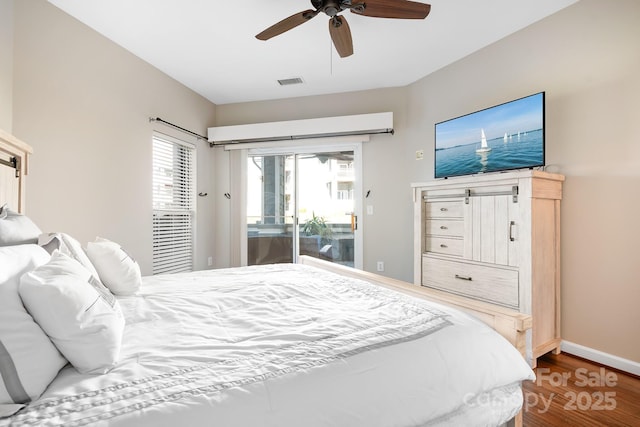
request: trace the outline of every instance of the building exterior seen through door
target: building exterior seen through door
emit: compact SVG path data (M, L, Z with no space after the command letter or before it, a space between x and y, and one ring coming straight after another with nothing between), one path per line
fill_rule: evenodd
M271 155L254 155L248 157L247 174L247 230L248 248L247 265L294 262L298 255L307 255L354 267L355 251L354 236L357 226L355 199L356 172L353 151L334 151L336 152Z

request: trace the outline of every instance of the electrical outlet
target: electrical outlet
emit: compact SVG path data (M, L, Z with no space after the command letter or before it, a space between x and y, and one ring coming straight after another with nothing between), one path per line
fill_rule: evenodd
M367 205L366 208L367 211L367 215L373 215L374 212L373 205Z
M424 157L424 151L422 150L417 150L416 153L416 160L422 160Z
M377 271L379 272L383 272L384 270L384 262L382 261L378 261L377 264Z
M208 257L207 261L207 265L210 266L214 265L213 264L213 259L210 255L210 257Z

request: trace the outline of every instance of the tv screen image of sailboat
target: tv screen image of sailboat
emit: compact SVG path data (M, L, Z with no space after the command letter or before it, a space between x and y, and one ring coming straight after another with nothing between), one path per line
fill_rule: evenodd
M435 178L437 178L540 166L544 164L544 93L540 93L436 124Z

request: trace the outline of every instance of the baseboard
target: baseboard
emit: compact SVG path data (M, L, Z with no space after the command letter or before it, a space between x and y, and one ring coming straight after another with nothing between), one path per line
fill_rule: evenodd
M626 372L639 376L640 376L640 363L626 359L578 344L566 341L562 341L561 346L562 351L586 359Z

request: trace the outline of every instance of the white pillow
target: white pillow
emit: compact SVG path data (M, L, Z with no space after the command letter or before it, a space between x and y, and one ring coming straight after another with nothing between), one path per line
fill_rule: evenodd
M56 250L58 250L79 262L93 274L96 279L100 279L98 273L78 241L66 233L42 233L38 239L38 244L47 250L51 254Z
M28 217L13 211L5 204L0 210L0 246L16 245L37 243L38 236L42 231Z
M22 276L19 289L20 295L27 309L60 351L79 372L97 374L105 373L117 363L120 352L125 321L117 301L113 295L109 300L99 293L91 282L92 276L81 264L61 252L55 251L49 262Z
M61 252L77 261L85 267L92 275L92 277L89 282L105 299L109 304L113 305L115 298L108 288L99 280L99 276L95 268L82 248L81 244L75 239L69 235L64 233L44 233L39 236L37 243L51 254L57 249Z
M142 280L139 265L116 243L103 238L97 237L95 241L87 243L87 254L95 267L103 283L116 295L130 295L136 292L140 288Z
M46 263L50 257L46 251L36 244L15 246L0 247L0 399L0 404L26 403L37 398L55 377L59 371L67 362L40 327L25 309L18 293L19 280L24 273Z

